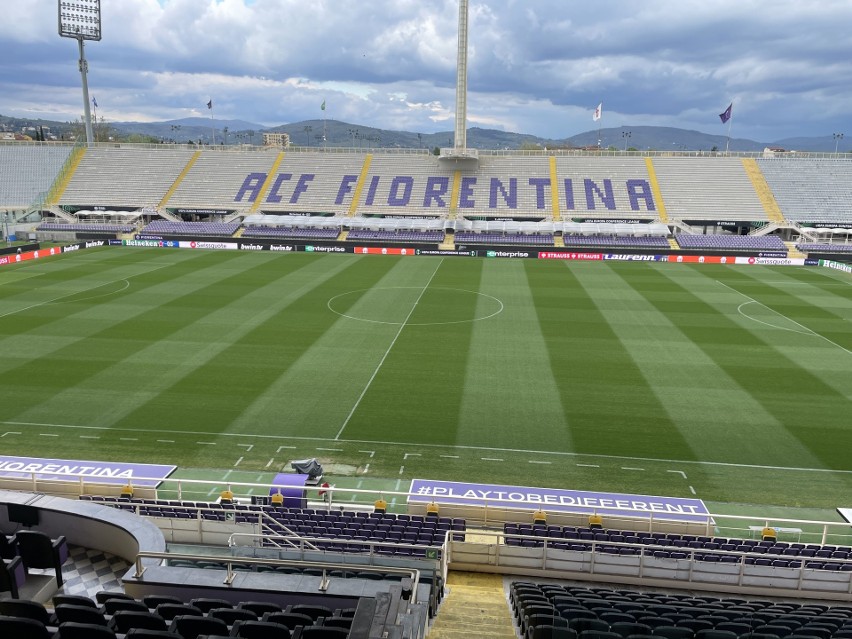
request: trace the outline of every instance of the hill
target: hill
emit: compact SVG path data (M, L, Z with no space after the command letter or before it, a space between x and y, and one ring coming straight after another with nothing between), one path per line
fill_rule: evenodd
M193 142L209 144L215 132L216 144L262 144L262 132L287 132L293 145L315 147L396 148L431 148L453 146L453 131L429 133L380 129L334 120L309 120L270 127L238 119L226 120L195 117L157 122L110 122L106 123L119 137L136 135L166 142ZM468 128L467 145L475 149L574 148L597 146L604 148L667 151L709 151L714 149L756 153L767 147L779 147L789 150L829 153L852 152L849 141L841 141L846 147L838 147L836 139L830 135L819 137L797 137L774 141L758 141L742 138L733 138L728 142L725 136L669 127L641 126L624 126L587 131L564 139L547 139L528 134L474 127ZM18 132L40 126L49 127L51 133L61 138L70 135L75 127L74 123L27 119L0 115L0 129Z

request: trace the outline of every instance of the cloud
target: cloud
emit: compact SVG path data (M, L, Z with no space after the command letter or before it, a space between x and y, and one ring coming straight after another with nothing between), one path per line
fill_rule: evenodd
M662 125L718 132L717 114L732 100L736 102L735 135L769 141L790 136L825 135L842 130L852 106L852 4L845 0L822 0L818 8L789 0L719 0L711 4L689 0L659 0L650 4L608 0L584 4L552 0L472 0L470 4L468 124L561 138L592 129L590 110L602 100L607 106L603 126ZM217 117L242 119L270 126L319 117L318 104L327 99L326 116L365 126L405 129L427 133L450 130L454 118L458 0L253 0L123 0L103 3L103 40L86 45L90 86L100 105L99 114L113 121L171 119L195 112L214 97ZM29 0L5 5L0 31L5 63L0 66L0 113L68 120L78 117L82 104L75 42L57 36L55 0Z

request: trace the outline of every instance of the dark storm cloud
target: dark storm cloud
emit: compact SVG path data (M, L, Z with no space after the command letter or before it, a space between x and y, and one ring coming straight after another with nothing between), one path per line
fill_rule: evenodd
M825 0L815 4L789 1L725 0L709 3L690 0L569 2L562 0L471 0L468 124L561 138L593 128L591 109L604 102L604 126L660 125L721 132L717 114L734 101L734 135L764 140L803 135L826 135L845 129L852 106L852 2ZM456 0L111 0L103 2L103 40L87 46L91 89L98 99L101 115L112 120L158 120L206 114L206 101L214 97L217 117L242 119L270 125L325 116L367 126L431 132L453 128L458 6ZM75 43L56 35L56 0L31 0L8 5L0 31L5 63L0 66L0 114L72 119L80 115L80 95Z

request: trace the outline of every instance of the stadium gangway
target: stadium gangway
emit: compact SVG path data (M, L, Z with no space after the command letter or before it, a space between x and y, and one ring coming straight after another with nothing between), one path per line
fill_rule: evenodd
M322 570L322 577L319 590L323 591L327 590L330 580L326 572L333 570L351 570L352 566L348 564L329 562L318 562L272 559L244 558L236 558L232 556L221 556L180 553L168 553L143 551L138 553L134 562L135 566L135 573L133 577L137 579L141 578L147 569L143 564L143 559L156 559L161 560L217 562L225 566L226 574L223 584L231 585L238 571L234 571L234 564L259 566L288 567L303 569L310 568ZM412 583L412 593L416 594L420 579L420 570L415 568L359 566L359 572L365 572L381 574L397 574L401 576L410 578Z

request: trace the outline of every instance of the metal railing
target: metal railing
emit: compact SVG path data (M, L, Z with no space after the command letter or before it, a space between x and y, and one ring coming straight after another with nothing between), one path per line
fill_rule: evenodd
M135 571L134 578L140 579L147 569L143 564L144 559L215 562L224 565L226 574L223 584L230 585L239 571L234 571L234 565L249 566L290 567L302 570L307 569L315 569L322 570L322 575L319 591L326 591L330 582L328 571L337 570L351 570L351 565L332 562L317 562L294 560L247 558L236 558L232 556L222 556L195 554L151 552L144 551L137 554L135 562ZM366 572L384 575L392 574L410 578L412 582L412 592L416 594L420 579L420 570L415 568L383 567L359 566L359 572Z

